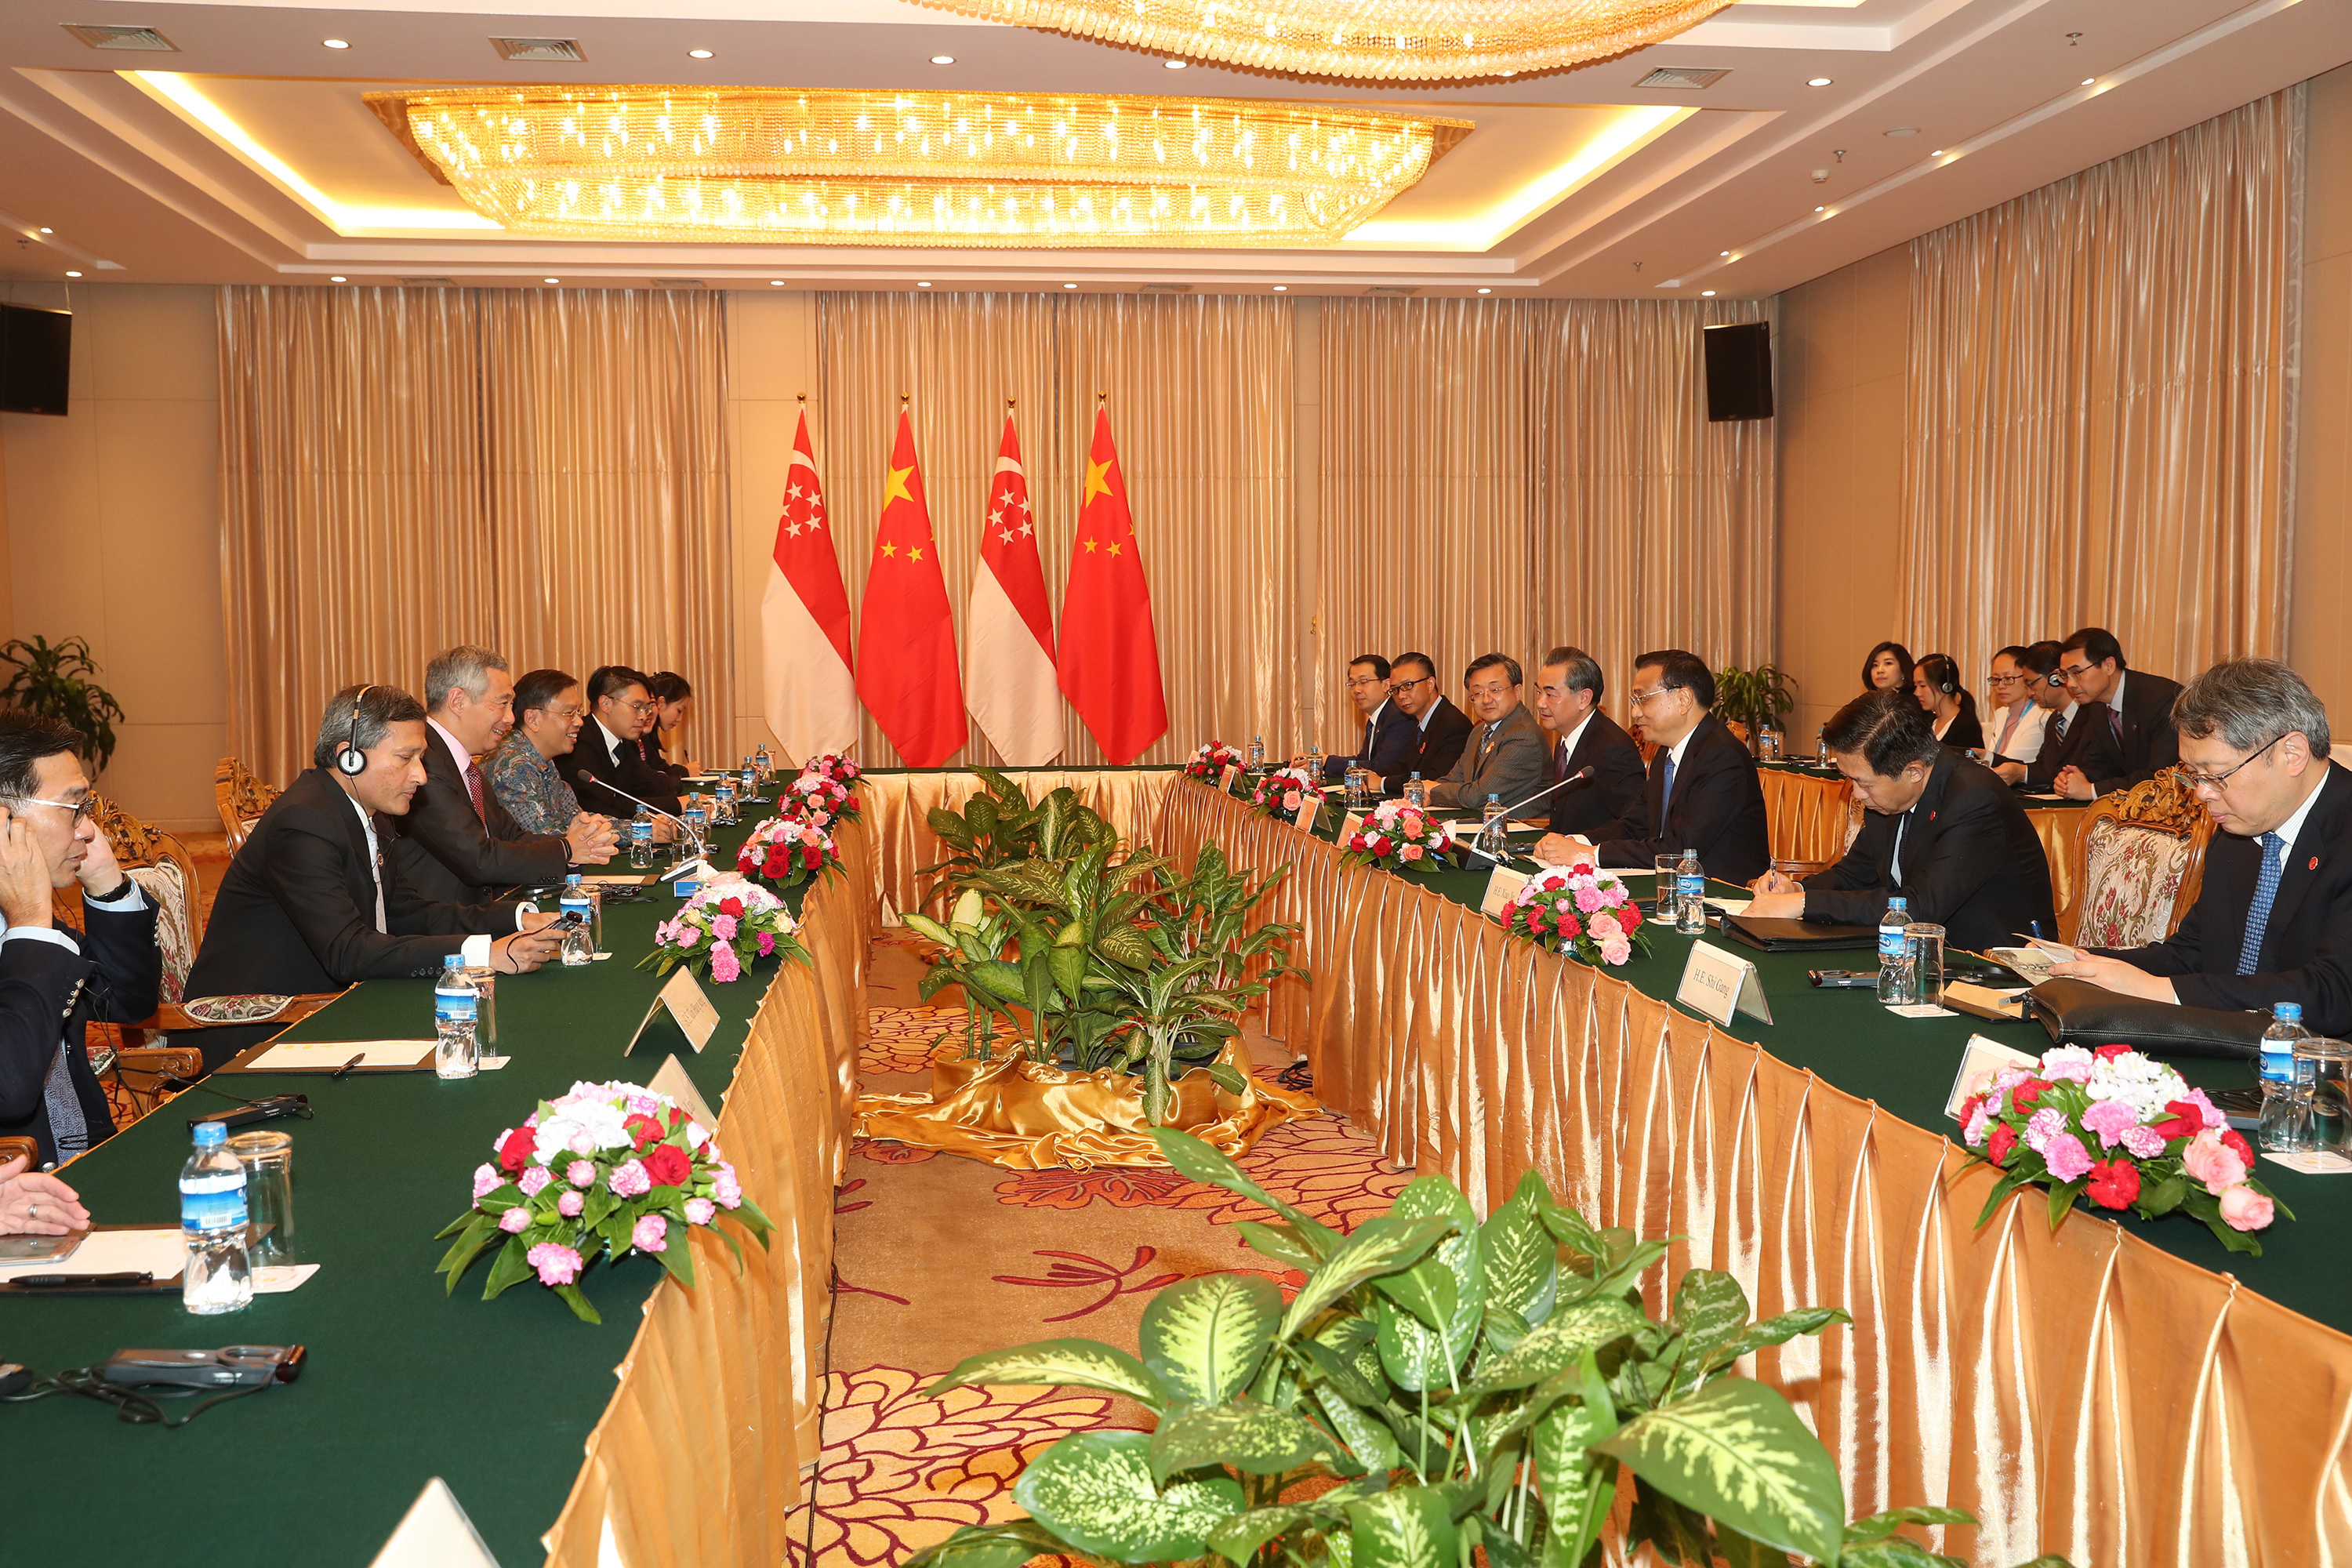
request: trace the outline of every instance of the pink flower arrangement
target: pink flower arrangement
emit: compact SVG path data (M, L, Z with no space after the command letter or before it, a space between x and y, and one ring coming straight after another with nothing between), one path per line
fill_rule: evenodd
M1316 782L1306 771L1286 767L1269 773L1253 786L1250 801L1254 807L1269 815L1293 816L1317 788Z
M789 814L769 818L756 826L739 848L736 868L741 875L777 893L812 879L838 865L839 856L834 838L823 825Z
M1629 962L1636 947L1646 955L1650 943L1638 906L1620 878L1582 862L1569 866L1546 868L1530 878L1505 910L1503 925L1516 936L1593 964L1620 965Z
M795 818L828 828L836 821L856 818L860 813L861 804L850 787L824 773L805 771L781 787L778 795L778 815Z
M718 983L730 983L743 974L749 956L765 957L780 952L797 962L810 963L808 951L796 936L800 924L778 895L755 881L731 880L708 883L682 904L675 916L656 925L655 947L638 964L663 975L682 963Z
M1219 781L1227 766L1242 764L1244 759L1230 747L1218 741L1203 742L1195 752L1183 769L1184 776L1213 784Z
M2179 1211L2203 1221L2227 1248L2259 1256L2263 1248L2251 1233L2268 1228L2279 1214L2294 1216L2252 1175L2254 1152L2200 1090L2190 1089L2174 1069L2121 1044L2090 1049L2063 1046L2043 1053L2033 1069L2007 1068L1994 1075L1963 1103L1959 1115L1970 1156L2001 1171L1978 1223L1983 1226L2013 1192L2036 1182L2048 1184L2050 1218L2053 1227L2080 1196L2099 1208L2132 1211L2149 1220Z
M862 776L862 769L853 760L837 753L825 753L808 759L802 766L801 776L820 776L845 786L854 785Z
M711 1227L740 1261L740 1246L716 1220L725 1211L765 1247L772 1223L743 1194L738 1174L721 1155L712 1133L666 1096L628 1083L579 1083L564 1097L541 1103L530 1118L494 1139L495 1160L476 1170L472 1206L439 1233L456 1239L439 1265L450 1289L485 1250L497 1254L484 1294L486 1300L534 1274L587 1322L602 1321L576 1283L583 1269L601 1255L616 1262L632 1250L652 1255L686 1287L695 1284L691 1247L672 1245L681 1227Z
M1359 830L1347 837L1342 858L1349 863L1393 870L1412 867L1425 868L1437 862L1451 863L1454 848L1444 827L1425 811L1401 800L1387 800L1377 805Z

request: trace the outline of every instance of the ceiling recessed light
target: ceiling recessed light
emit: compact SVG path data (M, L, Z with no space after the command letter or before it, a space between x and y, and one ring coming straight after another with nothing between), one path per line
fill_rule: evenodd
M956 58L950 55L940 54L930 57L930 62L936 66L947 66L956 63Z
M1173 70L1180 70L1188 68L1189 62L1180 58L1172 58L1162 61L1163 68Z
M331 282L342 283L348 280L345 276L340 275L335 275L331 277Z
M2080 85L2087 87L2088 86L2094 85L2095 79L2082 79Z
M549 284L555 284L559 282L559 279L552 277L547 277L542 279L543 282Z
M1825 87L1832 84L1833 79L1826 77L1816 77L1808 80L1806 85L1814 88Z
M328 38L321 41L324 47L332 49L348 49L351 46L348 41L338 38Z
M1277 292L1287 291L1287 286L1280 285L1275 285L1273 290Z
M1891 138L1906 138L1916 134L1919 128L1913 126L1897 126L1885 131L1882 135Z
M689 58L696 59L708 59L713 58L713 51L706 48L695 48L688 51Z
M1063 286L1065 289L1076 289L1078 286L1074 282L1066 282Z
M1939 157L1945 155L1945 150L1940 149L1931 150L1931 156Z
M1517 74L1516 70L1505 70L1498 73L1502 78L1514 78Z
M47 226L44 226L39 228L38 232L43 235L49 235L54 233L54 229Z
M1719 257L1726 258L1731 257L1733 253L1727 249L1719 252Z
M931 288L932 284L927 280L918 282L918 288L927 289Z
M68 269L65 274L66 277L71 279L79 279L83 275L80 271Z
M1481 287L1476 289L1477 294L1486 295L1491 294L1493 290L1490 287Z
M1824 206L1818 205L1813 209L1816 214L1825 213L1828 209Z
M1701 290L1701 297L1709 298L1715 297L1717 291L1712 289Z
M784 280L781 279L771 279L770 285L775 287L780 287L784 286Z

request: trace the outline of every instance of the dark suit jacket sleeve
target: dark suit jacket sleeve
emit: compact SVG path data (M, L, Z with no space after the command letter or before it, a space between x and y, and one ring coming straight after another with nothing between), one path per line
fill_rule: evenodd
M155 937L159 912L152 900L143 900L144 907L137 910L110 910L85 900L83 910L85 930L80 947L97 968L85 992L97 1021L119 1024L138 1024L153 1016L158 1005L162 976L162 952Z
M373 928L373 910L359 908L345 878L357 849L346 839L327 837L341 825L324 826L310 813L306 819L289 819L278 824L262 875L269 891L320 965L337 984L435 973L449 948L440 935L380 933ZM393 909L395 889L406 889L387 858L385 871L387 924L402 924ZM482 925L473 930L503 932L515 928L510 915L504 925Z
M486 806L494 823L506 830L504 836L494 837L476 813L462 781L451 778L455 763L444 749L428 768L427 781L413 798L410 812L396 824L401 836L416 843L464 883L476 888L561 881L569 860L568 846L560 837L521 834L505 809L485 788Z
M32 1121L43 1109L45 1083L57 1050L60 1047L67 1010L76 982L90 973L90 963L77 952L45 939L23 938L0 942L0 1124L15 1126Z
M2153 973L2171 977L2178 1000L2183 1005L2213 1009L2268 1011L2275 1002L2299 1003L2308 1027L2315 1033L2334 1033L2352 1027L2352 884L2346 884L2326 908L2323 926L2309 962L2296 968L2241 975L2198 973L2212 934L2202 898L2179 931L2166 942L2133 950L2096 950ZM2315 899L2330 890L2314 889Z
M1417 737L1416 728L1410 718L1391 703L1384 711L1381 723L1375 732L1372 752L1366 764L1371 772L1384 776L1402 766L1413 749Z
M1696 771L1687 768L1678 771L1674 801L1667 815L1710 823L1727 823L1738 816L1745 806L1746 781L1738 766L1711 765ZM1639 836L1595 843L1602 867L1627 868L1650 868L1658 855L1680 853L1686 847L1680 836L1669 837L1648 828L1645 808Z
M1629 819L1641 807L1648 776L1639 751L1631 742L1605 747L1592 763L1596 771L1592 780L1566 793L1571 797L1580 794L1599 801L1599 809L1612 820Z
M2000 802L1988 794L1955 799L1955 792L1946 791L1939 831L1924 854L1912 856L1901 891L1914 921L1947 925L1987 884L2006 870L2011 847L1997 808ZM1893 850L1894 834L1874 823L1833 868L1806 879L1804 919L1848 925L1875 925L1885 910L1892 891L1883 857Z
M1475 728L1467 716L1450 707L1434 719L1423 752L1423 764L1420 769L1425 779L1442 779L1450 773L1466 749Z

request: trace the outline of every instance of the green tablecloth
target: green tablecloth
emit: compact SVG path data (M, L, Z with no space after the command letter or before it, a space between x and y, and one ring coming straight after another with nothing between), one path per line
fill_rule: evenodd
M66 1395L1 1409L14 1454L39 1457L51 1479L12 1511L6 1555L18 1563L365 1563L431 1476L444 1477L497 1557L510 1567L541 1559L538 1535L555 1521L661 1268L643 1256L590 1268L582 1282L604 1321L590 1327L532 1282L483 1303L481 1261L449 1298L433 1270L446 1245L433 1235L469 1203L471 1174L500 1131L578 1079L646 1081L674 1050L714 1109L732 1075L751 1018L778 961L761 961L735 984L705 985L722 1020L699 1058L665 1013L625 1059L621 1052L663 981L634 964L651 948L653 925L678 902L667 885L655 901L608 908L604 963L499 978L497 1007L506 1068L446 1084L431 1074L230 1076L212 1081L239 1096L307 1092L315 1119L267 1123L292 1132L298 1255L323 1267L306 1285L224 1318L192 1318L172 1295L0 1300L0 1356L42 1372L103 1362L115 1349L303 1343L310 1357L300 1381L215 1408L182 1431L126 1426L108 1405ZM191 1147L186 1121L228 1103L200 1089L146 1119L74 1164L67 1173L99 1223L177 1225L177 1173ZM371 981L289 1032L291 1039L424 1038L432 1033L431 980ZM742 828L715 834L731 851Z

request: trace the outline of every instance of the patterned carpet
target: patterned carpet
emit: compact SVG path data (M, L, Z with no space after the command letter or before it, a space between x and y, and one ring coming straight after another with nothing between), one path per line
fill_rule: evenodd
M1258 1205L1160 1169L1011 1172L956 1156L861 1142L837 1199L836 1285L823 1453L811 1510L795 1521L793 1560L820 1568L885 1568L961 1526L1019 1514L1011 1489L1027 1458L1068 1431L1142 1426L1142 1411L1122 1400L1081 1390L964 1389L929 1399L924 1391L962 1359L982 1351L1056 1337L1088 1337L1132 1351L1142 1307L1155 1291L1187 1277L1224 1270L1261 1273L1290 1293L1301 1280L1242 1247L1234 1223L1273 1217ZM1368 1144L1335 1118L1318 1117L1276 1128L1242 1162L1270 1192L1342 1229L1385 1209L1410 1177L1383 1171ZM862 1088L900 1093L927 1087L929 1046L962 1015L915 1005L920 967L910 948L887 942L875 954L870 1041L861 1058ZM1251 1039L1256 1072L1269 1080L1292 1059L1276 1042Z

